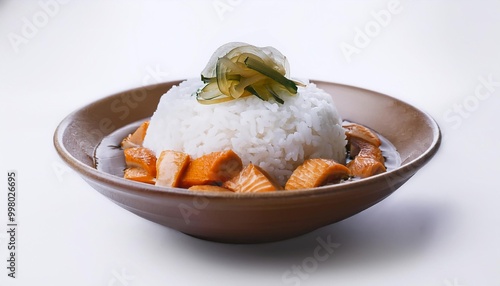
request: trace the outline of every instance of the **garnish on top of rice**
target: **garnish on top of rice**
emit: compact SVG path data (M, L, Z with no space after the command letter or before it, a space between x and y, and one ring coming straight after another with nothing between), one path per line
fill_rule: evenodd
M196 91L196 97L200 103L209 104L218 103L253 95L265 101L272 99L279 103L284 103L282 98L293 95L297 93L297 82L287 78L289 69L286 57L273 47L256 47L248 44L236 42L232 42L222 46L215 51L204 70L201 72L201 78L205 85Z

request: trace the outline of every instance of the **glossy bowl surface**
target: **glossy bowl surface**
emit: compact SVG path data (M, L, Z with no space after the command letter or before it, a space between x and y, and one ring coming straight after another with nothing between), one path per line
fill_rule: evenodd
M322 81L312 81L331 94L343 119L359 123L372 128L389 140L397 148L403 164L394 170L358 181L306 190L257 194L203 193L174 188L168 189L131 181L96 170L93 163L94 151L103 137L120 128L151 116L155 110L161 96L180 80L129 90L112 95L90 104L68 115L60 124L54 133L54 142L57 152L68 165L75 170L95 189L118 205L144 218L193 236L214 241L234 243L254 243L276 241L294 237L342 220L358 213L381 201L401 186L432 158L439 148L441 136L438 125L429 115L410 105L395 98L365 89Z

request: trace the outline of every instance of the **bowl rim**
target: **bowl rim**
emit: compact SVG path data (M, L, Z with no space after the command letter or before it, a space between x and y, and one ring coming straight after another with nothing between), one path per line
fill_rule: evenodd
M133 88L114 93L92 102L75 110L69 114L60 122L55 130L53 137L53 143L57 152L64 162L85 179L113 185L115 190L122 192L124 191L138 195L166 196L175 195L193 197L217 198L224 199L278 199L294 197L299 197L320 196L349 191L371 185L380 180L387 180L388 177L394 176L398 178L398 173L404 174L409 173L412 175L427 163L436 153L440 146L442 135L439 127L437 123L428 113L417 108L413 105L391 96L368 89L354 86L327 81L310 79L310 83L331 84L347 88L351 88L385 97L403 104L418 111L424 116L429 127L432 131L432 141L428 148L417 157L392 170L363 179L338 184L306 189L269 192L263 193L241 193L219 192L196 192L181 188L167 188L129 180L110 174L100 171L95 168L85 164L73 156L64 145L63 138L64 132L78 113L95 105L99 104L125 92L142 89L154 89L159 86L169 84L176 85L184 80L173 80L156 84Z

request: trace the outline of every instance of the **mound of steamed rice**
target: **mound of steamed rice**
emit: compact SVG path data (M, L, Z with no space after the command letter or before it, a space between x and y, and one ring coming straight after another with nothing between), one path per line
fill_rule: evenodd
M254 96L217 104L206 105L198 103L193 93L204 84L199 80L191 79L171 88L161 99L155 112L151 119L143 145L152 150L159 156L162 150L174 150L184 152L195 158L211 152L231 149L242 158L244 166L250 163L260 166L283 185L296 167L309 158L329 158L341 163L345 162L345 134L341 125L342 121L337 111L331 96L311 82L304 87L299 87L297 95L285 98L284 104L262 100Z

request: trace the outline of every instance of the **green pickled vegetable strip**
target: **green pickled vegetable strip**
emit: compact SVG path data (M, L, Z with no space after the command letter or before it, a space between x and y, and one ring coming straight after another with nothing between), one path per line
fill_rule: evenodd
M278 97L282 98L286 98L286 96L290 96L290 92L283 86L278 84L275 84L271 86L273 91Z
M217 79L215 77L211 78L206 77L202 75L201 76L201 80L205 83L209 83L216 82Z
M265 82L264 84L254 85L253 87L257 94L266 101L270 101L269 100L274 97L272 95L267 88L267 84Z
M275 92L272 88L273 87L267 86L266 87L266 88L268 91L278 103L283 104L284 102Z
M263 63L257 60L250 57L247 57L244 62L247 67L261 73L265 75L287 88L293 94L297 93L297 88L296 84L292 81L288 79L277 71L269 67Z
M257 83L266 79L267 77L259 73L255 73L255 75L251 77L243 78L242 78L238 84L231 88L231 90L232 92L234 88L234 92L243 93L246 87Z
M200 97L204 99L212 99L221 96L222 94L219 90L216 82L212 83L210 83L205 85L204 87L199 89L197 93L197 97Z
M258 94L256 90L250 85L251 86L248 86L244 89L254 95L260 99L264 101L266 100L266 99L262 97L262 96Z

